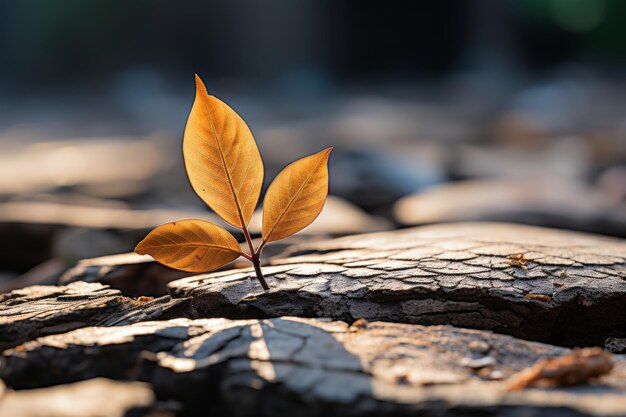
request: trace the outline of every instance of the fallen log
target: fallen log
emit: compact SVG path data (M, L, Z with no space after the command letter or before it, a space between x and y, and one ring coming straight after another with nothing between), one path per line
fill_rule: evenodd
M11 347L40 336L65 332L70 330L88 326L99 325L108 326L123 325L141 321L184 316L188 304L188 300L166 296L158 298L142 297L135 299L122 296L119 291L97 283L76 282L65 286L33 286L0 295L0 349Z
M593 345L601 346L607 337L626 337L626 241L574 232L518 225L490 223L463 223L430 226L398 231L360 235L296 246L287 257L276 259L262 270L272 290L264 292L256 282L252 269L239 269L194 276L174 281L169 284L172 297L191 297L193 316L200 317L261 318L287 315L303 317L330 317L351 322L360 318L419 324L450 324L463 327L492 330L522 338L569 346Z
M167 294L166 284L175 279L180 278L189 274L182 271L178 271L158 263L148 256L143 256L133 253L118 254L81 260L61 276L60 283L65 284L78 281L97 282L119 290L126 296L157 296Z
M314 319L276 318L263 320L187 319L140 323L118 327L92 327L40 338L4 352L1 376L12 388L27 388L64 383L100 376L119 379L138 379L151 382L159 399L179 402L188 416L223 415L250 416L300 415L309 416L386 416L390 415L501 416L538 416L556 413L560 416L621 416L626 408L626 359L616 356L613 371L576 388L535 388L512 392L506 388L509 378L542 359L560 357L572 352L566 348L519 340L509 336L448 326L425 326L391 323L358 321L350 326L345 323Z

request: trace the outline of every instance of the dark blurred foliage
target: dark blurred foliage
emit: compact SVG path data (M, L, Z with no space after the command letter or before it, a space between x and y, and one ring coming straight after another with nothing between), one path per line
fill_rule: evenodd
M451 0L382 2L376 1L299 0L295 1L265 0L209 1L118 0L96 1L66 0L54 1L42 0L4 1L0 2L0 82L8 91L21 92L40 84L49 85L104 80L113 73L136 67L143 67L174 76L196 72L218 77L243 77L257 81L275 80L280 77L329 79L347 82L381 76L401 77L442 76L475 64L482 59L502 59L528 70L544 69L571 60L612 68L623 65L626 58L626 3L619 0L591 0L457 1Z

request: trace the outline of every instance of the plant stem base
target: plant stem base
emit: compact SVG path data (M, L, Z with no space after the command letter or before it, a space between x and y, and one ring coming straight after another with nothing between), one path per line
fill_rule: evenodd
M268 285L264 278L260 265L260 260L258 256L253 256L252 263L254 267L256 274L258 280L265 291L269 290L269 286Z

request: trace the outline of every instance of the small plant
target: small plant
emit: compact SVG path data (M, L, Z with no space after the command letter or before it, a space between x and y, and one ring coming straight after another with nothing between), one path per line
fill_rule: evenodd
M173 268L190 272L208 272L242 256L252 263L258 279L264 290L269 289L261 271L260 258L266 244L290 236L312 223L322 210L328 193L328 158L333 148L328 148L318 153L301 159L289 165L276 177L267 190L263 203L262 242L255 250L247 228L260 196L264 173L263 163L253 136L243 119L225 103L208 94L202 80L196 75L196 96L185 129L183 143L183 153L186 171L194 191L208 206L228 224L242 230L250 252L244 253L233 235L223 228L204 220L190 219L167 223L151 231L135 248L135 253L151 255L156 261Z

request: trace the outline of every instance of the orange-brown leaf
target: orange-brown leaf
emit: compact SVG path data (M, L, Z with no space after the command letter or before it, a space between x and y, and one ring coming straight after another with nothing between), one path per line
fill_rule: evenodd
M203 201L230 225L241 228L247 225L257 204L263 180L263 163L252 134L243 119L226 104L213 96L209 96L201 79L196 74L196 97L184 132L183 151L186 170L193 188Z
M303 158L289 165L276 177L267 190L263 205L263 215L262 236L264 242L275 241L291 235L299 231L314 221L323 208L328 192L328 159L332 148L327 148L319 153Z
M207 221L191 219L168 223L158 227L148 234L135 248L135 252L141 255L148 254L160 263L176 269L191 272L207 272L234 260L241 255L241 250L237 241L227 230Z

